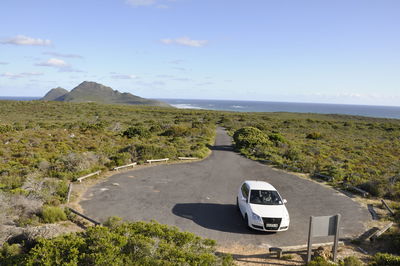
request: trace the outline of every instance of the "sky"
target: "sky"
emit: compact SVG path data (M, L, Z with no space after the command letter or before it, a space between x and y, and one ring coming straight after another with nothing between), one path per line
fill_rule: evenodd
M71 90L83 81L95 81L118 90L150 98L213 99L356 104L400 106L400 1L394 0L146 0L0 0L0 96L42 96L50 89L58 86Z

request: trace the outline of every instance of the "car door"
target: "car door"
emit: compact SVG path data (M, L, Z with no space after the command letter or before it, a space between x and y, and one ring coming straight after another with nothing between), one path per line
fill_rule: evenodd
M247 201L248 197L249 189L246 183L244 183L241 187L240 194L239 192L240 196L238 199L239 203L239 207L242 214L244 216L246 212L247 208Z

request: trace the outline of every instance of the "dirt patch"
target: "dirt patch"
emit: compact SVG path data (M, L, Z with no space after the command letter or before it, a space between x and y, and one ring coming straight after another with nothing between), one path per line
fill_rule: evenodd
M283 252L282 256L279 260L276 253L270 253L267 248L262 248L251 246L234 245L227 247L218 247L218 252L227 254L231 254L235 261L239 265L244 265L248 266L253 265L258 265L262 264L267 265L304 265L307 255L306 249L302 250L289 251ZM338 248L338 260L342 260L347 257L354 256L365 262L369 261L369 256L365 254L354 245L345 245ZM314 252L317 249L313 249Z

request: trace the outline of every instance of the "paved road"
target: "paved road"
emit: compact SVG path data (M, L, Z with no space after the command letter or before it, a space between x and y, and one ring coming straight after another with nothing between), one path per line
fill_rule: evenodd
M213 149L213 153L205 160L193 163L169 165L162 165L135 170L114 175L105 182L90 188L85 195L86 200L80 203L86 214L101 221L110 216L119 216L129 220L149 220L154 219L162 223L176 226L184 230L192 232L202 236L214 239L223 245L240 244L270 246L278 245L283 246L305 244L307 240L308 224L310 215L318 216L342 213L342 236L351 236L361 233L364 229L363 222L368 221L370 216L367 210L348 197L332 189L281 171L277 171L270 167L254 161L249 160L232 151L231 146L231 139L223 129L218 129L216 143ZM267 181L274 185L283 197L288 200L287 206L291 219L290 229L286 232L276 233L263 233L246 229L241 217L235 208L235 201L238 188L245 179L253 179Z

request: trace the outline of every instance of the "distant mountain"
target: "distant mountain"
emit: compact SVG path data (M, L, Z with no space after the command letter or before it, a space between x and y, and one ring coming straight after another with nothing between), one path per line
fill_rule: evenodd
M68 93L68 89L67 91L66 89L59 87L52 89L40 100L50 101L54 101Z
M129 93L122 93L109 87L103 85L95 82L85 81L69 92L67 90L60 88L53 89L48 92L41 100L55 101L76 102L94 102L110 104L144 105L149 105L167 107L172 107L168 104L160 101L147 99L139 97Z

